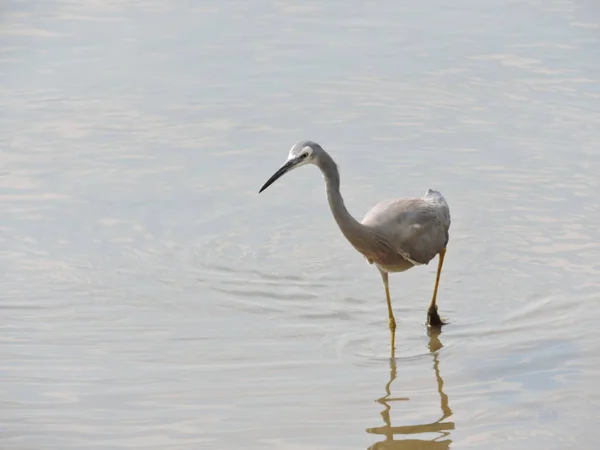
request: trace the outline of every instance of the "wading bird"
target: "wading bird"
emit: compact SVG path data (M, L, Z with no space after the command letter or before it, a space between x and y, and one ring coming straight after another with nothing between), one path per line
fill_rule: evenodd
M434 289L428 312L428 325L439 327L444 324L437 311L436 299L440 275L449 238L450 216L449 208L442 194L429 188L423 198L403 198L384 201L376 204L359 223L347 210L340 192L340 178L337 165L328 153L317 143L310 141L301 141L291 148L287 160L260 189L259 193L263 191L280 177L294 169L309 164L315 164L321 171L325 180L328 202L334 218L343 234L353 247L365 257L369 264L375 264L379 271L384 285L388 311L389 327L393 335L396 325L391 304L388 281L388 273L406 271L414 266L428 264L435 256L439 255Z

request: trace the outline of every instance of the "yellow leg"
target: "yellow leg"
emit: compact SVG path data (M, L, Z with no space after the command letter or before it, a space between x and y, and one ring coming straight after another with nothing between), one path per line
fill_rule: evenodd
M430 325L436 326L440 326L444 324L444 323L439 316L437 310L436 300L440 277L443 264L444 258L446 251L446 247L440 251L438 259L438 265L433 295L428 311L428 320Z
M387 305L388 311L389 327L391 331L395 331L396 327L396 324L391 304L388 281L388 273L380 269L380 272L384 286L385 290Z

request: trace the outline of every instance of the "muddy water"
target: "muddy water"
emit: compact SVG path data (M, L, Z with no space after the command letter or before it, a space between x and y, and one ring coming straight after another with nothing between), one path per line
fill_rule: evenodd
M0 16L0 202L0 442L5 449L155 448L334 449L361 448L596 449L600 411L600 345L594 331L600 318L600 127L600 8L588 1L534 2L375 3L353 2L157 2L4 2ZM285 177L259 196L256 192L300 138L318 140L339 163L347 208L360 218L376 201L393 196L420 196L430 187L445 193L453 220L439 296L440 314L451 322L441 334L429 333L423 324L434 281L435 263L390 277L397 327L395 356L390 358L386 309L380 277L344 240L330 215L319 171L307 167Z

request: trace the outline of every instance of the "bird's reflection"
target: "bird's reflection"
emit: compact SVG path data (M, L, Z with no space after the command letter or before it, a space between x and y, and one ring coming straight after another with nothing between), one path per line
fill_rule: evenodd
M441 417L433 422L419 425L399 426L392 426L390 415L392 401L393 402L410 400L403 397L391 397L391 386L396 377L396 362L393 344L394 338L392 334L392 352L390 360L390 377L385 386L385 396L377 400L384 408L381 415L385 425L365 430L369 433L384 436L385 439L372 445L369 449L376 450L386 449L405 450L414 449L427 450L448 449L452 441L449 437L450 431L454 429L454 422L446 421L452 414L447 396L443 391L443 381L439 369L438 352L443 346L439 338L441 331L430 329L428 347L433 359L433 365L440 401ZM431 440L417 439L413 435L426 434L436 434ZM395 439L399 436L407 436Z

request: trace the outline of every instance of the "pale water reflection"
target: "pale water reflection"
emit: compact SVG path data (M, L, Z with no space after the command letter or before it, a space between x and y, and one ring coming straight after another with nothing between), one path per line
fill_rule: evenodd
M455 424L450 419L453 411L450 409L448 395L443 392L443 379L440 372L438 353L443 346L439 337L441 332L433 330L428 331L430 340L428 346L430 352L433 359L433 366L440 405L440 417L433 422L415 425L392 425L391 416L391 410L394 402L409 401L409 397L398 397L392 395L392 385L397 375L397 369L394 350L390 359L390 371L389 380L384 387L386 395L376 401L386 408L380 413L385 425L380 427L368 428L367 433L384 436L385 440L378 442L370 447L370 449L392 449L401 450L418 449L425 450L448 449L452 441L449 433L455 428ZM434 435L431 439L419 438L419 435L426 435L429 434Z

